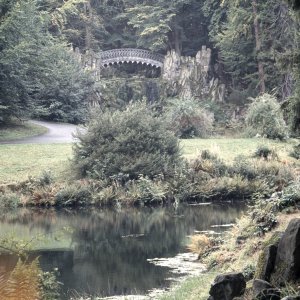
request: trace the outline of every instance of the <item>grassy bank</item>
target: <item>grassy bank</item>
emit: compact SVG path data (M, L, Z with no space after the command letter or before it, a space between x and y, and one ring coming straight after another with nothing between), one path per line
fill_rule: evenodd
M177 202L239 201L249 199L256 193L261 193L267 196L276 191L280 190L294 180L299 171L299 162L295 159L288 156L290 150L296 142L282 143L272 141L253 139L194 139L192 140L181 140L184 156L188 158L190 162L183 165L177 172L165 177L158 176L152 179L145 176L123 182L118 178L87 179L75 180L70 167L70 158L72 158L72 144L28 145L24 144L16 145L0 145L0 159L2 163L0 167L0 187L2 191L2 202L5 206L14 205L53 206L84 206L89 205L102 206L119 204L124 205L150 205ZM272 157L264 158L259 155L254 158L254 153L257 147L271 151ZM241 156L235 160L234 155Z
M38 176L44 170L51 170L57 178L64 178L69 166L69 160L72 156L72 144L51 144L47 145L43 144L17 144L15 145L0 145L0 183L4 183L22 181L28 178L28 176ZM251 156L259 145L267 145L278 153L279 157L293 161L288 155L296 141L292 140L288 142L282 142L264 139L187 139L181 141L183 155L188 159L195 159L203 149L208 149L215 153L226 162L231 162L236 156L240 155Z
M15 140L23 138L30 137L42 134L47 132L47 128L46 128L42 126L38 125L28 122L16 122L7 126L1 126L0 129L0 142L3 141L8 141Z
M265 246L269 244L273 239L274 233L279 231L283 233L291 219L300 217L299 206L294 202L286 205L284 209L277 211L273 208L266 208L265 202L260 208L257 207L251 208L247 215L241 218L233 228L227 232L221 245L215 251L208 249L206 253L199 259L208 266L208 271L200 276L189 278L178 285L174 286L171 291L163 295L159 300L207 300L211 284L216 276L223 273L234 272L242 272L247 280L247 288L245 294L241 299L246 300L252 300L253 298L251 290L252 282L251 278L255 277L255 273L260 256ZM262 224L253 216L259 212L261 216L269 217L272 210L272 217L276 221L265 232L258 234L257 230ZM297 291L297 284L291 282L287 282L285 287L280 287L282 297L290 295L296 295ZM281 199L274 199L274 204L283 203ZM237 239L242 236L246 239L237 244ZM300 191L298 187L297 202L300 203Z

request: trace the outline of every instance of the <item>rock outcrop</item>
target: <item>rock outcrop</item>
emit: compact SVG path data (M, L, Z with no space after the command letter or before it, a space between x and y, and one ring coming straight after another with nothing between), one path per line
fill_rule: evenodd
M269 241L268 244L260 256L252 286L252 299L261 300L300 300L300 292L298 296L289 296L282 298L281 297L279 288L283 285L285 285L290 282L300 282L300 218L296 218L291 220L287 228L284 233L276 232ZM245 289L246 285L244 277L241 273L230 273L228 274L222 274L216 277L214 282L212 285L209 293L211 296L208 300L213 300L244 299L242 298L234 298L241 296Z
M258 279L255 279L253 282L253 299L262 300L280 300L280 291L274 287L266 281Z
M176 96L183 99L197 98L201 100L206 99L223 102L225 94L225 85L219 83L218 79L210 78L211 58L211 49L202 46L202 49L197 53L195 57L187 57L178 55L174 50L168 52L165 57L162 75L163 80L167 83L166 92L168 96Z
M242 273L228 273L226 274L222 274L217 276L214 281L209 292L210 295L209 300L231 300L236 297L240 296L243 294L246 287L246 282L244 277Z
M291 220L286 230L283 234L279 242L277 252L275 266L275 270L271 277L271 281L277 284L281 284L292 280L292 281L296 280L300 278L300 217L295 219Z
M264 280L269 281L270 281L271 275L273 273L275 266L277 251L279 241L282 235L282 233L277 231L278 232L275 232L267 243L268 244L259 257L258 262L256 267L255 278Z

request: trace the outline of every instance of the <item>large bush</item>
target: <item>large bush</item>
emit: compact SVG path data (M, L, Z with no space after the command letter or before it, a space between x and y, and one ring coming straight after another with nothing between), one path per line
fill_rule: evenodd
M270 138L275 139L284 139L287 135L287 129L280 106L277 101L275 97L268 94L264 94L259 96L253 100L248 109L246 117L246 126L247 124L249 134L253 136L257 134Z
M114 177L118 179L135 179L142 175L152 178L156 175L160 174L167 176L173 173L180 160L180 152L178 142L172 133L166 129L166 125L162 119L154 116L150 109L143 103L136 103L129 105L125 111L118 111L112 112L108 111L100 113L91 120L86 133L78 134L79 142L75 147L74 165L80 176L87 176L95 178L103 178Z
M209 112L200 106L200 103L193 99L176 99L171 102L166 114L172 130L177 136L181 138L198 137L206 137L210 135L212 131L212 127L214 119L213 114Z

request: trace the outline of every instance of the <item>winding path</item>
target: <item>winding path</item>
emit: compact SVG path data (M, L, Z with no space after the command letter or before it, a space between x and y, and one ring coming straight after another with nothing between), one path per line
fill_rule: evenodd
M77 141L73 136L77 131L81 127L74 125L70 124L50 122L40 121L30 121L33 123L47 128L49 130L44 134L36 136L13 140L0 142L0 144L40 144L61 143L71 143Z

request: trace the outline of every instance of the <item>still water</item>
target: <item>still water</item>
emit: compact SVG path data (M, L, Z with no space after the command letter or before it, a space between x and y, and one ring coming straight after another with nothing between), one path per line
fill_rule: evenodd
M26 240L31 240L32 253L40 256L40 263L43 270L48 271L58 268L60 275L59 280L63 283L62 290L62 298L69 299L74 293L106 296L136 294L146 294L150 289L163 288L169 285L170 269L152 264L146 259L172 257L182 252L187 252L188 237L198 231L211 230L213 225L233 223L245 210L245 205L229 204L224 205L194 206L186 206L162 208L116 209L60 210L36 210L22 209L4 214L0 218L0 238L13 236ZM16 261L16 257L1 254L0 259L0 271L12 269ZM218 228L213 230L222 230L222 227Z

